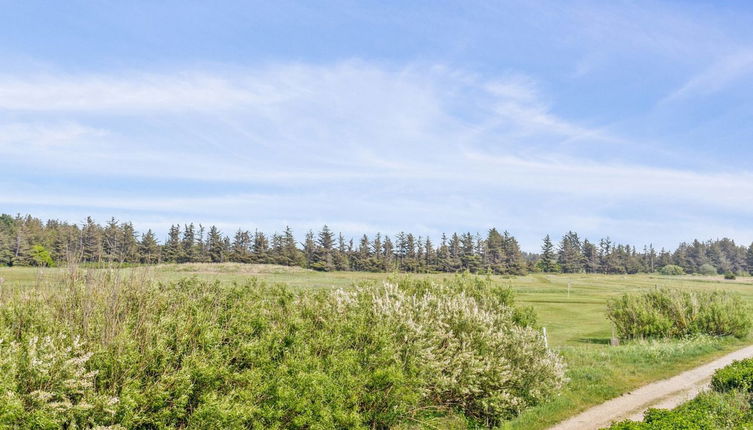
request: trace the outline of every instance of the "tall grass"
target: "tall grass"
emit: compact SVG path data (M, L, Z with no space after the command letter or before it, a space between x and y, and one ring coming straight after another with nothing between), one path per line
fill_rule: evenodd
M514 307L511 292L485 279L465 276L438 283L404 278L337 291L296 291L251 279L247 283L227 285L190 278L168 283L154 282L149 269L125 271L71 269L64 279L27 288L1 287L0 292L0 427L50 429L106 426L132 428L387 428L406 423L421 423L428 415L458 413L479 424L491 426L555 395L565 381L562 358L548 350L532 324L532 313Z
M649 338L680 337L699 334L718 336L725 336L729 335L741 338L750 333L751 323L751 308L739 296L721 291L706 292L657 288L645 292L629 294L625 294L618 298L609 300L607 314L608 318L615 326L620 336L624 338Z

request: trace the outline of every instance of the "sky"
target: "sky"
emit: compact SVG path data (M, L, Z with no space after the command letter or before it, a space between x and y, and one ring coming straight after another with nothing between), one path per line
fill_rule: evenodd
M730 237L745 245L753 241L753 10L750 2L540 1L190 1L0 1L0 212L82 222L89 214L102 223L112 217L164 235L171 224L193 222L217 226L228 235L239 228L275 232L291 226L298 235L326 224L348 236L406 231L438 239L442 232L484 232L491 227L512 232L526 251L537 251L545 234L557 237L571 229L592 240L607 236L618 242L672 248L684 240Z

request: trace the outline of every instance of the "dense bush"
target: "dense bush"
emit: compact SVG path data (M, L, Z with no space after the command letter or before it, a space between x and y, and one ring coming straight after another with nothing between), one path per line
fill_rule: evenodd
M683 268L679 266L670 264L671 265L666 265L664 266L659 270L660 274L665 275L674 276L686 274Z
M646 412L643 422L624 421L610 426L609 430L674 430L678 429L689 430L724 429L753 428L753 413L751 407L753 388L753 358L734 362L734 363L716 371L712 379L712 391L702 393L694 399L679 406L673 410L651 409Z
M726 392L732 390L738 390L748 392L753 392L753 359L745 359L747 360L736 361L732 364L716 371L712 378L712 387L715 391L722 392Z
M387 428L417 421L423 414L460 413L481 424L492 425L552 396L564 383L563 361L546 348L529 312L515 309L511 291L482 278L461 276L440 284L403 278L381 285L364 285L346 290L294 291L252 280L245 284L224 285L191 279L157 285L136 272L132 279L117 279L116 272L73 273L65 284L10 291L5 287L0 298L0 428L87 428L106 425L115 428L206 429Z
M717 275L718 273L717 269L712 265L708 263L704 263L698 269L700 274L711 276L712 275Z
M749 333L751 327L750 308L739 296L720 291L704 292L657 288L645 292L625 294L618 298L609 300L607 306L607 316L614 324L621 338L647 338L678 337L696 334L706 334L716 336L732 335L738 337L743 337Z
M750 405L750 398L746 394L735 391L724 393L711 392L704 392L692 400L679 406L673 410L657 409L650 409L645 413L643 422L625 421L611 425L610 430L700 430L752 428L753 422Z
M736 279L736 275L734 273L728 272L724 274L724 279L727 280L734 280Z

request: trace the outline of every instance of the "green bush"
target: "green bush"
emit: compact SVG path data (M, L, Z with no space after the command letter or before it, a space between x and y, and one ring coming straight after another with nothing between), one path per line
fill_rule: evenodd
M614 430L699 430L751 428L753 421L750 406L750 397L746 394L735 391L724 393L712 392L701 393L695 399L683 404L672 410L656 409L650 409L645 413L643 422L624 421L613 425L607 429Z
M732 390L738 390L748 392L753 392L753 359L744 359L746 360L737 361L723 368L716 371L712 378L712 387L715 391L722 392L726 392Z
M710 276L717 275L718 273L717 269L712 265L708 263L705 263L699 267L699 273L705 275Z
M686 274L683 268L679 266L675 265L664 265L659 271L659 273L663 275L674 276Z
M649 409L644 416L644 422L625 421L611 425L610 430L668 430L683 429L692 430L753 428L753 414L751 407L753 388L753 359L739 360L715 372L712 379L712 391L702 393L694 399L679 406L673 410Z
M0 297L0 428L90 428L98 426L120 426L124 428L197 429L213 428L242 429L390 428L422 418L422 414L462 414L482 425L492 425L554 395L564 383L563 360L546 348L527 311L515 309L511 291L483 278L461 276L437 283L398 277L383 285L367 284L344 290L293 290L252 280L243 284L225 285L191 279L158 284L142 278L143 271L133 271L132 278L122 279L118 271L97 271L71 274L68 280L30 294L28 289L8 290Z
M626 294L618 298L609 300L607 306L607 318L614 323L621 339L679 337L698 334L705 334L715 336L725 336L730 335L741 338L748 334L751 327L750 308L739 296L720 291L704 292L657 288L645 292Z
M724 274L724 279L727 280L734 280L736 279L736 275L734 273L728 272Z

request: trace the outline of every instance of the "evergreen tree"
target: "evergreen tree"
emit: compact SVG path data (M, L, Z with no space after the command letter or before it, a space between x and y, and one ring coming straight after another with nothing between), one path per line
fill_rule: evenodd
M555 272L557 267L556 268L556 263L554 251L554 246L548 234L543 241L542 249L540 258L539 263L540 270L546 273Z
M118 222L113 216L104 228L102 235L103 242L102 244L105 257L108 262L121 261L121 256L120 254L121 250L120 242L122 235L121 230Z
M244 231L240 229L235 233L231 248L229 259L234 262L245 263L251 263L251 238L248 231Z
M186 263L195 262L197 257L195 228L193 223L184 226L183 236L181 242L181 252L178 258L178 263Z
M506 268L506 273L516 275L524 275L527 271L527 266L522 254L518 243L516 239L506 231L505 231L502 238L503 239L504 265Z
M254 234L252 249L254 262L262 264L270 263L268 254L269 250L269 242L265 234L257 230Z
M207 251L210 261L214 263L225 262L225 246L224 239L218 228L212 224L208 233L207 240Z
M431 271L436 270L437 262L437 253L431 240L428 236L425 241L424 250L424 265L426 270Z
M585 239L583 243L583 252L584 268L587 273L597 273L600 268L600 262L599 253L595 245L586 239Z
M169 230L168 237L162 249L162 261L168 263L177 263L181 258L181 248L180 225L172 225Z
M313 231L309 230L306 234L305 239L303 246L303 249L306 261L306 266L309 267L315 262L316 242L315 243Z
M82 261L87 262L100 262L102 259L102 252L101 229L99 225L95 223L91 217L87 217L86 221L81 233L81 237Z
M132 223L128 222L121 225L120 230L121 234L121 238L119 241L119 260L122 264L124 262L133 263L138 263L140 259L139 256L139 243L137 234Z
M158 242L154 233L149 229L146 233L142 235L141 241L139 245L140 262L143 264L154 264L159 263L160 257L160 250Z
M561 240L559 252L558 263L564 273L577 273L583 271L583 262L582 245L578 236L577 233L570 231Z

